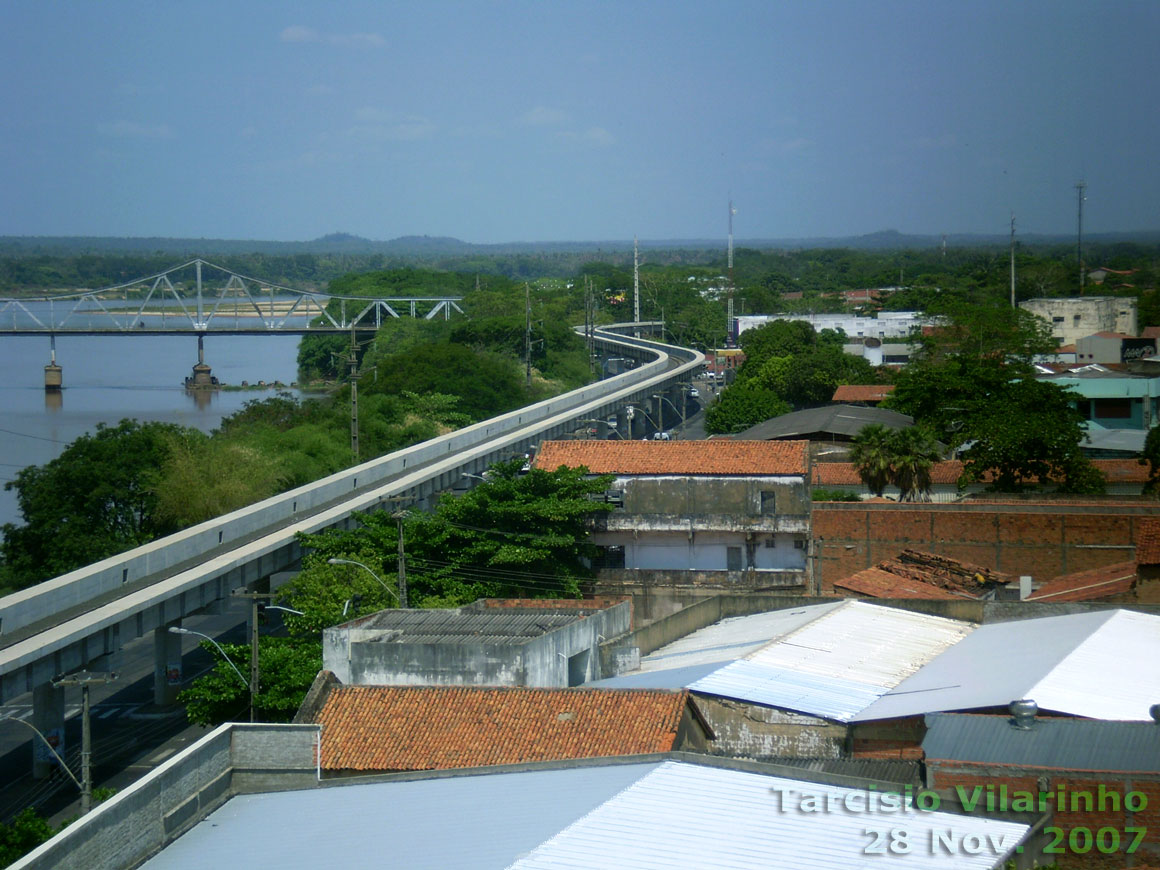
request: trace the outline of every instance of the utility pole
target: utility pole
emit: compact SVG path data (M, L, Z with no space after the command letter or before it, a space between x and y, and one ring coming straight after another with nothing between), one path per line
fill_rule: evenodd
M357 377L357 348L355 328L352 323L351 330L350 353L349 363L350 367L351 397L351 448L354 462L357 466L359 459Z
M634 286L634 322L639 324L640 318L639 268L638 243L636 236L634 236L634 270L633 274ZM635 330L634 334L636 338L640 339L640 329L638 324Z
M1012 211L1011 221L1010 260L1010 303L1012 308L1016 308L1016 284L1015 261L1015 217Z
M401 608L406 609L408 605L404 544L404 520L408 515L406 511L398 511L393 515L398 524L398 542L397 549L398 569L399 603Z
M526 386L530 388L531 384L531 327L530 288L527 282L525 285L525 312L526 316L525 339L525 348Z
M82 690L82 751L81 758L82 772L81 795L81 814L85 815L91 810L92 804L91 726L90 685L94 683L105 684L115 681L119 676L116 672L104 673L91 673L87 671L82 671L53 681L53 686L60 687L80 686Z
M1085 200L1084 190L1086 189L1086 184L1082 179L1075 185L1077 193L1077 261L1079 273L1079 291L1081 296L1084 292L1085 278L1082 251L1083 204Z
M231 594L236 597L247 598L251 599L250 634L251 657L249 689L250 701L249 706L250 722L255 722L255 700L260 690L259 651L259 632L260 600L269 601L277 596L273 593L250 592L244 589L236 589Z

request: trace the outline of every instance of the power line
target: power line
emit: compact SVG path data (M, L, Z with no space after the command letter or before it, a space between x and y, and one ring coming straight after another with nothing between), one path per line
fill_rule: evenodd
M0 432L21 437L45 441L58 444L69 444L71 442L35 435L20 432L4 428L0 428Z

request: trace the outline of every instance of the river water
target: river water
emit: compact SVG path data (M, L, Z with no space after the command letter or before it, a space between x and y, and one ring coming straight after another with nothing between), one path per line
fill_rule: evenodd
M63 369L63 390L55 395L44 392L44 366L50 362L49 336L13 336L0 333L0 481L11 481L21 467L52 461L75 437L94 430L98 423L116 424L123 419L172 422L210 432L224 417L240 409L245 402L275 395L275 389L189 393L182 385L197 361L197 336L160 336L117 333L97 336L57 335L56 360ZM296 380L296 357L300 336L280 334L254 336L210 333L205 339L205 361L223 385L280 381L287 385ZM14 491L0 491L0 522L21 522Z

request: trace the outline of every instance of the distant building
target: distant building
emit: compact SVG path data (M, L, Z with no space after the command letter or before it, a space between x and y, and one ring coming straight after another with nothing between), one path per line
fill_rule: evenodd
M1073 298L1039 298L1026 300L1019 303L1019 307L1041 317L1051 325L1053 335L1061 345L1075 344L1081 338L1101 332L1114 332L1134 336L1138 334L1136 300L1130 297L1092 296Z
M749 428L734 436L740 440L806 439L811 442L847 443L853 440L864 427L871 425L881 425L894 430L909 428L914 425L913 417L886 409L846 404L833 404L826 406L806 409L777 416Z
M894 385L859 385L852 384L838 386L831 399L832 404L855 404L876 407L894 391Z
M1080 365L1095 363L1100 364L1117 364L1133 362L1157 356L1157 343L1156 337L1138 337L1134 335L1115 332L1099 332L1076 340L1076 363Z
M616 476L607 497L617 508L594 519L593 542L603 551L598 566L602 583L689 585L737 588L807 586L807 553L810 533L807 444L801 441L771 442L716 439L705 441L646 442L612 441L544 441L534 461L538 468L585 467L592 473Z
M1103 429L1123 429L1148 430L1157 423L1157 411L1160 406L1160 376L1148 376L1110 369L1098 364L1088 364L1065 371L1042 373L1037 378L1080 394L1081 398L1077 403L1077 409L1089 423Z

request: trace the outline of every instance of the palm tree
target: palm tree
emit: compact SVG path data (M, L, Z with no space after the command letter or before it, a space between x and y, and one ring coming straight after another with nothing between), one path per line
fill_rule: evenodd
M873 495L881 497L886 486L891 482L893 452L892 445L893 431L880 424L871 424L862 428L854 438L850 458L863 482Z
M937 442L923 429L917 426L892 432L888 442L892 453L891 462L892 469L891 480L900 490L900 501L929 501L932 483L930 471L933 465L940 457Z

